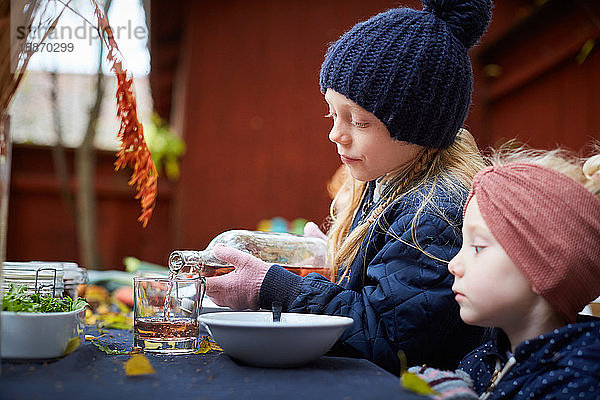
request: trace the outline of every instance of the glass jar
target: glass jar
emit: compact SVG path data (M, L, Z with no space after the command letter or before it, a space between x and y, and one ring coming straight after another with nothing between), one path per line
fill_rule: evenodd
M77 263L69 262L60 262L30 261L28 262L5 262L3 267L4 277L4 282L3 291L6 291L10 283L26 286L26 291L30 293L38 293L42 295L51 295L54 297L62 297L67 296L76 299L80 285L84 285L88 283L87 270L84 268L80 268Z
M63 279L65 295L67 295L73 299L77 297L83 289L82 286L88 285L88 276L86 268L79 267L77 263L71 262L62 262L63 272Z
M168 264L171 271L178 272L188 270L199 270L201 274L206 277L225 274L234 269L232 265L215 257L213 251L216 244L223 244L251 254L269 264L277 264L303 277L312 272L317 272L331 280L331 269L326 262L326 241L320 238L308 237L293 234L242 230L231 230L222 233L215 237L204 250L175 250L170 254Z

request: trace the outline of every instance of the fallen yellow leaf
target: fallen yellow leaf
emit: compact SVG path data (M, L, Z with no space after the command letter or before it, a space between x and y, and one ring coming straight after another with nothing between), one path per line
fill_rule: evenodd
M131 376L146 375L151 374L155 374L156 372L149 361L144 354L133 354L129 360L125 364L125 371L126 375Z
M202 339L198 346L198 349L193 353L196 354L202 354L206 353L211 350L222 351L222 349L218 346L216 342L214 342L210 341L210 337L208 336L202 336Z
M63 356L65 356L69 354L79 347L80 343L81 345L81 340L79 336L74 336L76 337L71 338L68 342L65 350Z
M195 353L196 354L202 354L206 353L211 350L210 343L208 336L203 336L201 341L198 346L198 348Z

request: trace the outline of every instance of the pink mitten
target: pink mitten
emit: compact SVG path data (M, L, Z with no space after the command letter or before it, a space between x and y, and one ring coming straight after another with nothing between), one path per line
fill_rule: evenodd
M236 268L231 272L227 274L206 279L206 293L218 306L226 306L236 310L251 309L256 310L258 307L258 297L261 286L265 276L270 267L267 263L249 254L222 244L217 244L213 250L214 255L218 258L233 265Z
M308 222L305 224L304 231L304 236L309 237L321 238L322 239L327 240L327 235L322 232L317 225L313 222Z

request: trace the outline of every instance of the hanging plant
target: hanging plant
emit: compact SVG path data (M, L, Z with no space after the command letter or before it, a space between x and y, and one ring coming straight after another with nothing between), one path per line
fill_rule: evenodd
M129 186L135 186L137 191L135 198L140 200L141 214L138 219L145 228L154 210L157 193L157 185L158 173L144 138L143 127L137 115L137 103L133 85L133 77L124 66L123 58L115 40L108 19L98 5L96 0L92 0L95 8L94 12L98 20L98 33L108 48L107 59L111 64L111 70L117 78L117 115L120 120L120 129L117 135L121 142L115 165L116 170L129 166L134 170L129 181Z
M128 185L135 187L137 192L135 198L140 200L141 212L138 220L146 227L156 204L158 174L144 137L143 127L137 115L137 103L133 83L133 76L126 70L124 59L114 38L113 32L108 19L95 0L90 0L94 8L94 14L97 19L97 25L85 20L95 28L108 50L106 57L117 80L116 100L117 104L117 116L120 121L120 128L117 134L120 144L115 163L115 171L130 166L133 171ZM23 3L23 17L21 26L40 26L51 20L49 27L38 43L32 43L28 38L22 47L10 42L9 4L5 3L0 7L0 33L3 56L0 66L0 116L5 114L24 74L35 48L39 47L55 28L66 8L82 16L70 6L71 0L57 0L64 6L57 17L48 18L48 6L57 3L41 0L28 0ZM17 54L12 53L16 48Z

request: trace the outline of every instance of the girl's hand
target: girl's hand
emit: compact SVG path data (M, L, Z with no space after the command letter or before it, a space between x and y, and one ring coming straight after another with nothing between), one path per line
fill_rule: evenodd
M219 306L226 306L236 310L250 309L255 310L258 308L258 297L261 286L265 276L270 267L267 263L249 254L222 244L217 244L213 250L215 256L221 260L229 263L233 265L235 269L231 272L224 275L206 278L206 294Z
M305 224L304 231L304 236L307 237L311 237L320 238L326 240L327 240L327 235L322 232L317 225L313 222L308 222Z

